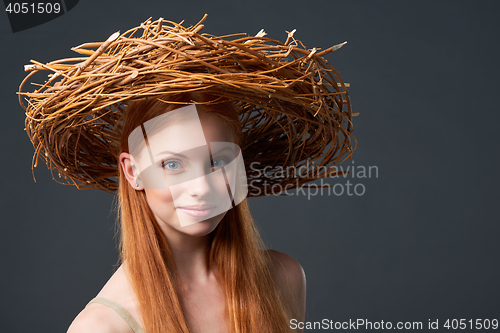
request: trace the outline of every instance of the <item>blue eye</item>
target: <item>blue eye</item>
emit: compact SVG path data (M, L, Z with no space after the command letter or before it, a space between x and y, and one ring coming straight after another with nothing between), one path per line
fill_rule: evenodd
M169 160L171 161L166 161L162 162L162 167L167 169L170 170L177 170L181 169L181 165L179 162L174 160Z
M224 158L217 158L213 160L212 167L215 168L219 168L227 164L227 160Z

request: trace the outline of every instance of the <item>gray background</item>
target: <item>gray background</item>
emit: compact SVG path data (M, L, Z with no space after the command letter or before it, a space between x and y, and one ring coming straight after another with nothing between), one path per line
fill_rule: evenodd
M273 248L291 255L304 266L308 281L307 320L316 321L326 318L337 321L362 318L372 321L420 321L453 319L500 318L500 299L498 184L499 110L496 97L499 87L499 7L496 1L260 1L114 1L81 0L75 8L60 18L29 30L12 34L5 13L0 14L1 183L0 202L0 332L63 332L82 308L100 289L112 273L117 260L112 196L96 191L82 191L53 182L44 165L36 169L37 182L33 183L30 166L33 149L23 129L24 115L15 94L24 75L23 66L33 59L44 62L75 55L69 48L90 41L101 41L117 30L125 31L152 16L193 24L208 12L205 31L216 35L242 31L254 34L264 28L272 38L285 40L285 30L297 29L296 37L308 47L326 47L348 40L347 46L326 57L352 86L349 90L354 110L361 113L354 121L354 132L359 144L353 159L356 165L378 166L379 178L350 180L366 186L366 193L362 196L269 197L250 200L251 208L267 243Z

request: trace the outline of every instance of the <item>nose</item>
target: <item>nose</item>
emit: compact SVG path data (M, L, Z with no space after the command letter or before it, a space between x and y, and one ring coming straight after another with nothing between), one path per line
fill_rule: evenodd
M188 181L188 187L187 191L190 196L202 198L208 195L211 190L211 187L208 175L206 174Z

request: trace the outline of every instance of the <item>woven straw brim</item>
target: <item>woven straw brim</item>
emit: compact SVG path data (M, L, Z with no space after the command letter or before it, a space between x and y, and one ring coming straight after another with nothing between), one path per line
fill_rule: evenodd
M192 91L203 92L234 101L244 130L244 141L241 148L246 165L249 183L262 188L275 184L292 188L322 177L334 175L335 166L350 156L355 148L355 141L352 135L352 114L348 94L338 72L322 57L344 45L340 44L323 51L307 49L289 33L285 44L259 35L251 37L240 34L219 37L201 33L203 20L188 29L179 24L160 19L154 22L148 21L122 34L116 33L104 42L84 44L74 48L82 57L57 60L44 64L34 61L24 69L30 72L20 85L20 103L26 111L26 129L35 149L32 166L37 166L40 157L45 161L49 169L59 174L54 179L62 183L75 185L81 189L96 188L113 193L117 188L120 123L128 102L140 99ZM24 85L38 71L50 71L49 79L34 92L23 92ZM258 162L259 168L269 167L265 176L256 177L249 167L252 162ZM301 165L302 174L283 175L283 169L292 167L298 170ZM311 167L323 167L321 173L309 171Z

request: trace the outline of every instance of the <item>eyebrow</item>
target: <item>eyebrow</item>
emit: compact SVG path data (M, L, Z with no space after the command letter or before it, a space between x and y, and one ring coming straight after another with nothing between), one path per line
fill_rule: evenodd
M164 151L163 151L155 155L156 156L163 154L170 154L176 156L183 157L181 158L186 158L186 156L180 153L176 153L171 151L166 150Z
M155 156L158 156L164 154L169 154L183 158L187 158L186 155L182 154L183 153L178 153L166 150L156 154ZM212 153L212 155L217 154L226 150L230 150L231 152L235 152L234 151L233 147L227 146L226 146Z
M217 154L226 150L230 150L231 152L235 152L234 151L233 147L227 146L225 147L220 149L215 152L212 152L212 156L213 155Z

